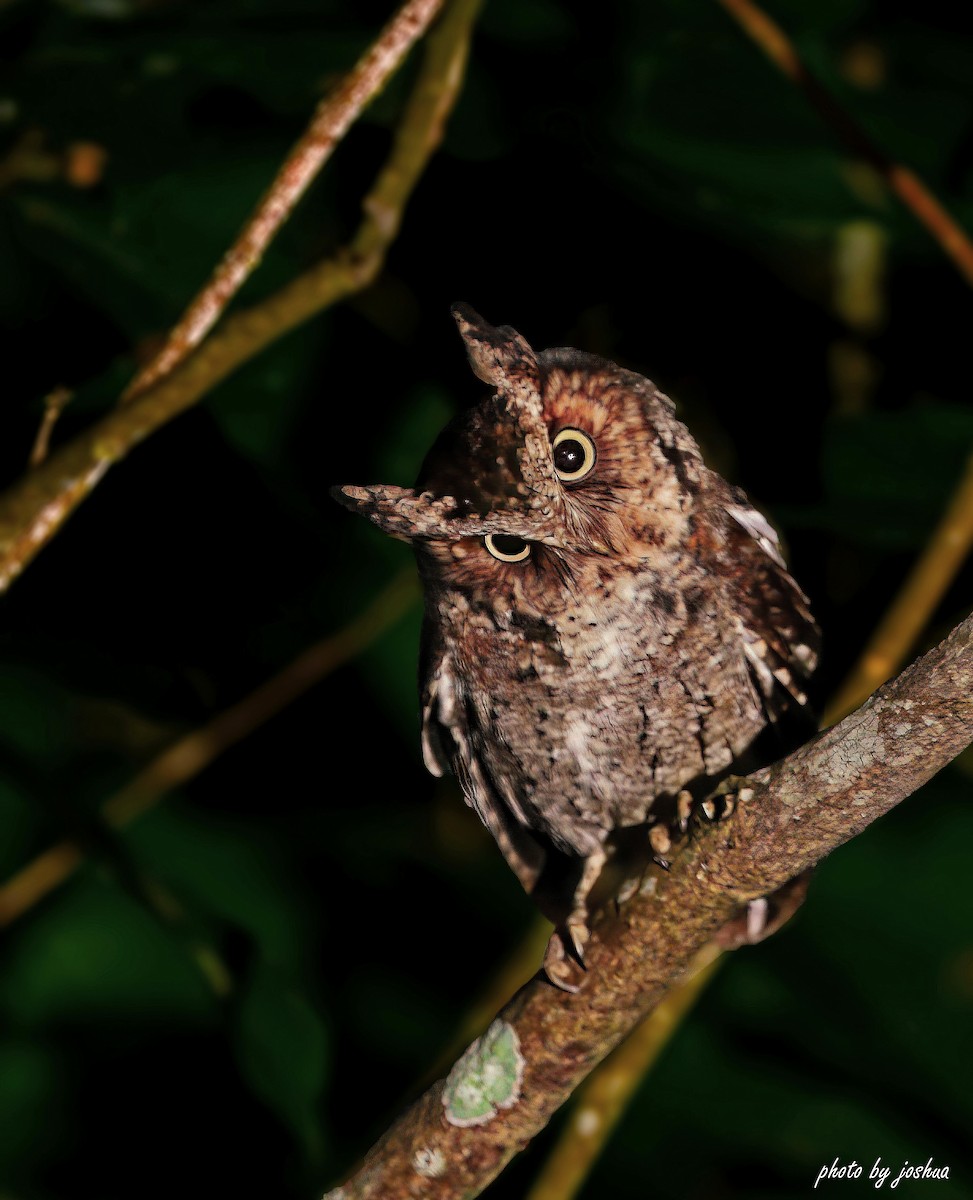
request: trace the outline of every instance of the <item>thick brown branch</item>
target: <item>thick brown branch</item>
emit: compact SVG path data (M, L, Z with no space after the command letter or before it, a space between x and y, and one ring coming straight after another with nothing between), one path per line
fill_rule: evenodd
M475 1196L540 1129L595 1065L605 1057L685 973L695 952L748 900L769 893L815 863L909 795L973 741L973 620L971 616L937 647L880 690L863 707L783 761L748 778L734 815L697 833L666 874L649 872L638 895L597 927L587 952L588 973L577 995L568 994L537 978L523 988L454 1068L391 1127L349 1183L329 1194L336 1199L419 1195L439 1200Z

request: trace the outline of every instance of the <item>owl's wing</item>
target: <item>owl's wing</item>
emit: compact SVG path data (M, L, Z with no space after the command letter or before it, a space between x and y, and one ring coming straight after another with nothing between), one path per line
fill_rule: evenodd
M431 623L426 621L423 627L420 661L421 681L422 749L425 765L434 776L440 777L449 769L456 776L466 800L495 839L505 859L527 892L533 892L545 863L545 852L520 822L493 786L475 747L483 739L476 725L476 717L448 655Z
M806 597L787 571L776 532L759 512L745 502L726 505L730 558L736 568L733 574L736 606L743 623L744 649L749 669L770 722L775 723L785 711L804 707L807 702L807 684L819 658L820 634Z

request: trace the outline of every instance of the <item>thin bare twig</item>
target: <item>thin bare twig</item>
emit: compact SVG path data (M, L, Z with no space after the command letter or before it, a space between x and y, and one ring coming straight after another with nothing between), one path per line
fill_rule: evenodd
M597 924L586 952L588 970L577 994L566 993L537 976L502 1010L486 1032L457 1061L446 1080L434 1084L383 1136L351 1179L328 1195L334 1200L383 1200L420 1194L427 1200L464 1200L477 1195L530 1140L598 1062L606 1056L687 971L693 957L746 901L767 895L819 861L917 789L973 740L973 615L956 628L947 639L874 695L862 708L780 762L749 777L742 785L737 806L730 818L697 831L666 872L651 868L636 896Z
M354 621L340 631L304 651L283 670L240 701L220 713L201 728L188 733L168 747L102 806L102 817L112 828L124 827L156 805L168 793L192 779L341 665L355 657L395 622L417 596L414 574L411 570L388 585ZM0 927L11 924L69 878L84 859L84 851L75 843L64 841L42 853L0 887Z
M52 391L44 399L44 412L29 459L29 466L36 469L47 457L51 434L62 412L73 396L73 391L61 385Z
M851 152L865 161L882 177L893 192L938 243L969 284L973 285L973 242L920 177L888 155L866 132L856 119L843 108L812 73L787 34L754 0L717 0L782 73L801 89L813 107Z
M474 21L482 0L453 0L427 39L422 69L395 135L391 154L363 205L365 216L350 245L317 265L256 306L229 317L197 349L158 382L62 447L0 497L0 593L7 589L119 459L146 437L195 403L245 361L304 320L368 285L381 269L387 251L397 234L407 201L442 137L446 119L460 91Z
M292 149L251 216L203 289L197 294L157 355L136 375L123 394L122 401L127 403L166 375L200 343L260 261L265 250L352 124L394 73L415 41L425 32L443 4L443 0L406 0L355 66L320 103L307 129Z

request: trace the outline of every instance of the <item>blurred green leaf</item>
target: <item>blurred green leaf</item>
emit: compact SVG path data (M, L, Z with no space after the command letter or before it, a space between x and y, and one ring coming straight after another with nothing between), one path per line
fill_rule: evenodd
M426 454L441 431L456 413L456 405L442 389L433 383L429 383L409 393L401 404L397 404L386 424L382 440L373 449L375 477L409 486L414 483Z
M823 473L826 506L821 515L821 526L838 536L892 551L920 547L931 533L961 475L973 446L973 408L930 401L899 412L878 412L832 421L824 445Z
M256 1094L262 1098L293 1131L312 1160L318 1160L323 1152L320 1106L328 1065L327 1039L324 1028L315 1010L286 977L266 964L261 964L256 969L240 1001L235 1030L235 1047L241 1071Z
M312 366L327 345L327 337L322 321L296 331L272 347L254 364L253 369L234 377L214 392L207 405L230 444L271 476L279 476L287 464L287 451L297 431L304 393L305 382Z
M263 958L279 967L294 967L301 961L304 908L299 890L288 877L286 866L278 859L266 832L169 802L135 825L128 836L139 863L183 901L189 910L217 918L246 931L253 938Z
M26 1180L31 1172L42 1165L47 1149L47 1137L61 1135L63 1130L63 1064L59 1064L53 1049L36 1040L7 1037L0 1041L0 1179L5 1183L14 1179ZM43 1128L48 1136L40 1139L36 1136L38 1128Z
M179 939L115 886L104 883L87 871L19 927L5 953L0 988L0 1007L7 1022L23 1029L159 1019L195 1023L213 1018L213 999L201 975Z
M5 875L12 874L25 861L28 852L32 847L32 836L36 830L38 814L25 793L8 780L0 777L0 827L3 831L3 838L0 844L0 871Z
M20 751L48 762L54 760L71 742L70 710L66 703L65 693L56 683L21 664L12 664L7 662L0 669L0 711L9 714L16 713L16 720L5 722L2 733L3 741Z

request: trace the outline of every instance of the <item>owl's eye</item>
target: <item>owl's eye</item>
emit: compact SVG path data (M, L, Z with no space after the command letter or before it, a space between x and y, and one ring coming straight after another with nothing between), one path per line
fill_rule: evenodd
M576 429L567 428L561 430L556 436L553 443L555 472L561 481L567 483L577 482L587 476L594 467L596 459L595 444L588 435Z
M494 558L504 562L519 562L528 558L531 551L530 543L516 536L498 534L496 535L486 535L484 540L487 550Z

